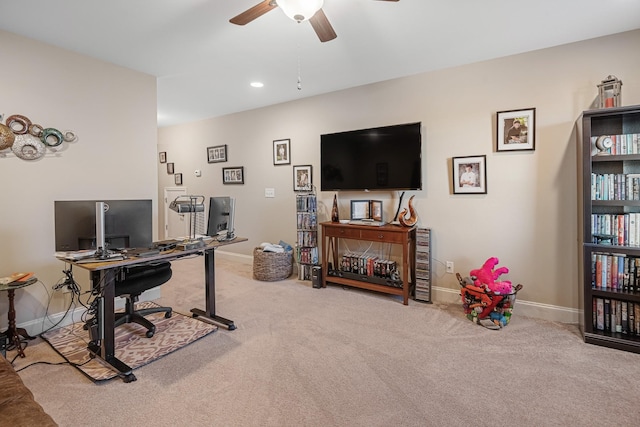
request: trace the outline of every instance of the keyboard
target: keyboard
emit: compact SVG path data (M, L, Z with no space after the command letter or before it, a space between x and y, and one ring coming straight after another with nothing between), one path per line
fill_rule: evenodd
M128 256L141 257L151 256L159 254L160 250L157 248L132 248L127 250L123 252Z
M351 220L350 219L349 224L354 225L358 225L377 226L381 226L385 225L385 222L380 221L366 220Z

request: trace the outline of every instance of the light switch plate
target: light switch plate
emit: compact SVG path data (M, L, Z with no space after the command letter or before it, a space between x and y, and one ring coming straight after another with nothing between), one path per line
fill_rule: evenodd
M274 198L275 196L275 189L273 188L265 188L265 197L268 198Z

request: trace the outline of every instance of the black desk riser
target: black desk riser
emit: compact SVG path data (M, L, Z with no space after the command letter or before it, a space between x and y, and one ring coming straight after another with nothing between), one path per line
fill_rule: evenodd
M80 263L68 260L64 261L84 269L89 270L94 291L100 290L103 298L103 304L97 315L101 339L90 341L88 347L91 355L99 357L115 369L125 382L129 382L137 380L131 368L115 356L115 286L114 286L116 275L120 268L127 266L133 266L156 261L170 261L194 255L204 255L205 267L205 310L195 308L191 309L192 317L203 317L211 321L225 326L231 331L237 328L233 321L217 315L215 307L215 273L214 252L216 248L230 244L242 242L249 239L237 237L228 241L215 241L204 247L186 250L173 250L150 256L129 258L115 261L101 261L93 263Z

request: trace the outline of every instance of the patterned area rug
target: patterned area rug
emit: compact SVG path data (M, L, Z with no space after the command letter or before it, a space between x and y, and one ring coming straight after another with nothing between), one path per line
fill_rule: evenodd
M181 314L174 311L172 317L168 319L164 319L164 313L156 313L146 316L156 327L156 332L152 338L145 338L146 329L136 324L127 324L119 326L115 329L115 356L134 370L185 346L217 330L217 326ZM87 347L89 339L88 331L83 330L83 323L79 322L41 335L59 354L94 381L102 381L116 377L117 373L99 358L90 359ZM152 302L143 302L138 304L136 308L144 308L158 305Z

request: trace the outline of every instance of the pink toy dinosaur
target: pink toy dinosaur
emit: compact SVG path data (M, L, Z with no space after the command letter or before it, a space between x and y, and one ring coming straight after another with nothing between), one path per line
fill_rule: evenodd
M512 290L512 283L508 281L495 282L501 275L509 272L508 267L501 267L497 269L494 269L499 262L498 258L492 257L487 259L481 268L470 271L470 276L474 281L474 286L480 286L485 285L493 292L504 295L510 293Z

